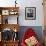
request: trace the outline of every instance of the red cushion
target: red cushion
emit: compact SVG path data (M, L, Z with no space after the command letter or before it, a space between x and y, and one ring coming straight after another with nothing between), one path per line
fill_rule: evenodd
M28 28L30 29L27 29L23 38L22 39L22 46L26 46L25 39L29 39L27 38L34 36L36 37L37 36L33 29L32 28Z

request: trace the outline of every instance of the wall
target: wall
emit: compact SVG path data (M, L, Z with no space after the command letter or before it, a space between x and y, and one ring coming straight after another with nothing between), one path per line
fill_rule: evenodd
M30 0L21 0L20 2L19 0L20 10L20 18L19 19L20 25L25 26L42 26L43 24L43 9L42 11L43 7L42 4L42 0L34 0L36 1ZM25 7L36 7L36 20L25 20ZM21 21L20 19L21 17Z
M42 34L43 33L42 27L39 27L39 26L43 26L44 23L43 24L44 16L43 16L43 6L42 6L42 3L43 1L42 0L22 0L20 1L20 0L17 0L18 1L18 6L19 6L19 14L20 16L19 16L19 24L20 24L20 26L34 26L32 27L37 32L37 34L41 42L41 43L43 39L42 38L43 38L43 34ZM25 20L25 7L36 7L36 20ZM0 0L0 5L1 7L4 7L4 6L7 7L7 6L10 7L10 6L15 6L15 3L14 3L15 0ZM27 29L27 27L20 27L21 29L20 29L20 36L21 36L21 33L26 30L25 29ZM12 17L9 17L9 21ZM14 19L16 19L14 18L13 20L14 20L13 22L15 22L15 20ZM19 37L22 38L22 37ZM24 29L24 28L26 28ZM36 27L35 26L36 26ZM23 35L23 34L22 34Z
M21 0L17 0L19 8L20 8L19 11L19 16L20 14L19 18L19 22L20 26L43 26L43 11L42 0L34 0L36 1L32 0L23 0L19 1ZM25 7L36 7L36 20L25 20ZM0 0L0 6L3 6L1 7L6 6L4 7L11 6L15 6L15 5L14 1L16 0L9 0L10 1L6 0Z

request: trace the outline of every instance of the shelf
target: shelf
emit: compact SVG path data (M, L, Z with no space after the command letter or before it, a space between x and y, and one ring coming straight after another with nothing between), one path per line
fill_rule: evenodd
M13 43L18 42L20 41L18 40L14 40L16 41L9 40L11 41L4 41L2 42L8 43L8 42L10 43L15 42Z
M19 39L18 39L18 32L19 32L20 27L18 23L18 17L19 17L19 7L0 7L0 22L1 24L0 24L0 31L1 33L0 33L0 36L1 38L0 38L0 46L18 46ZM13 23L14 20L14 23ZM7 36L7 38L6 37ZM14 40L14 39L16 39ZM6 31L6 32L5 32ZM13 32L12 31L13 31ZM5 33L6 33L6 34ZM5 34L5 35L4 34ZM5 38L6 38L6 39Z
M0 7L0 14L3 15L18 15L19 7Z
M13 16L16 17L16 20L14 21L15 23L13 23L13 24L18 24L18 16L19 16L19 7L0 7L0 16L2 17L0 19L1 19L1 22L2 24L6 24L6 23L9 24L8 22L10 22L8 18L9 18L10 15L11 17ZM12 24L13 19L10 24ZM17 17L16 16L17 16ZM6 18L5 18L6 17Z
M10 24L18 24L18 16L14 16L13 15L9 16L2 16L2 22L1 20L2 24L7 24L5 23Z
M15 15L12 14L10 15L0 15L3 16L20 16L17 14L18 15L13 14Z
M19 24L0 24L1 30L1 31L6 28L12 29L14 31L16 29L18 33L20 26L19 28Z
M2 9L16 9L14 8L18 9L20 7L0 7Z

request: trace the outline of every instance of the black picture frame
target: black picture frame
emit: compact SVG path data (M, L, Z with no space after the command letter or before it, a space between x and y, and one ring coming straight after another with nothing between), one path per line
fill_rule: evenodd
M36 7L25 7L25 19L28 20L35 20L36 18Z

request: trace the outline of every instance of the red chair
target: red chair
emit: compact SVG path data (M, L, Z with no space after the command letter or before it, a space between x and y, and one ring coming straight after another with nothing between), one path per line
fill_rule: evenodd
M33 30L34 29L31 28L27 29L27 31L25 33L24 37L22 39L21 46L27 46L25 42L25 39L29 39L28 38L33 36L37 39L37 35L36 34ZM36 45L34 46L41 46L40 42L38 40L36 41L38 41Z

